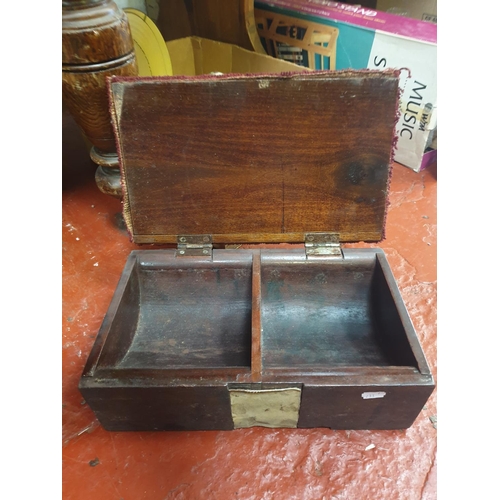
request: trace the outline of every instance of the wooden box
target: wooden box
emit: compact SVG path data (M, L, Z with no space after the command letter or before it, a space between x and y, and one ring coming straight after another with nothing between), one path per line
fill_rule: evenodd
M183 78L113 78L110 84L110 99L121 164L124 195L124 216L132 239L138 243L177 243L177 248L132 251L80 380L80 392L107 430L188 430L231 429L251 426L348 429L400 429L410 427L434 388L434 381L383 251L377 248L343 249L342 241L380 241L383 237L398 99L398 72L351 71L249 76L236 75ZM292 248L223 248L226 243L303 243Z

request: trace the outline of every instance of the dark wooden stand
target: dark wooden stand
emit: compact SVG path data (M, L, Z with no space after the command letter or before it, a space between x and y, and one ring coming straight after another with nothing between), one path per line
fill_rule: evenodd
M111 0L62 0L62 62L63 102L92 146L90 156L98 166L96 173L96 183L102 192L120 198L121 194L120 174L114 136L111 123L107 93L106 78L112 75L137 75L137 69L132 38L126 14Z

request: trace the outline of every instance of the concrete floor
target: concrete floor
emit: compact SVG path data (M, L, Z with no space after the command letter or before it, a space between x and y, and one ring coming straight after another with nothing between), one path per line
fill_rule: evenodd
M413 425L407 431L334 431L327 429L302 430L257 428L222 432L111 433L102 429L93 413L83 400L77 388L79 378L123 268L128 253L136 248L120 224L121 202L100 193L93 180L95 168L88 157L84 143L70 116L63 115L63 295L62 339L63 499L68 500L159 500L174 499L201 500L220 499L327 500L434 500L436 496L436 390ZM421 174L395 163L389 197L390 201L385 240L379 244L385 251L436 381L436 201L437 181L435 164ZM375 246L350 243L349 247Z

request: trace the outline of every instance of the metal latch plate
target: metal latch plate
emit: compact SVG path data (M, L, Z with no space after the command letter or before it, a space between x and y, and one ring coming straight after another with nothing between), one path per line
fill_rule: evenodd
M206 234L204 235L179 235L177 238L177 249L176 256L180 257L191 256L199 256L212 257L213 246L212 237L211 235Z
M297 428L301 399L301 389L296 387L288 387L290 388L255 390L249 389L229 389L231 408L231 412L235 429L252 427L256 426L272 428Z
M339 233L307 233L305 236L305 250L307 258L317 256L330 256L338 258L342 258L343 256L340 244Z

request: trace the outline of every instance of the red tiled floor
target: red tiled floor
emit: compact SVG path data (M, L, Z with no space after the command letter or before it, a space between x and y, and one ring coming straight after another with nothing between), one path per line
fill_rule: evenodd
M102 429L77 389L78 380L130 250L138 247L130 242L124 229L119 227L120 202L100 193L93 180L95 168L89 159L83 142L72 120L63 115L63 315L62 320L63 382L63 495L66 500L137 500L196 499L351 500L434 500L436 496L436 430L430 418L436 416L436 390L411 428L405 431L334 431L326 429L301 430L256 428L222 432L111 433ZM379 245L385 250L433 373L436 378L436 165L419 174L395 163L391 187L386 239ZM360 243L345 246L375 246Z

